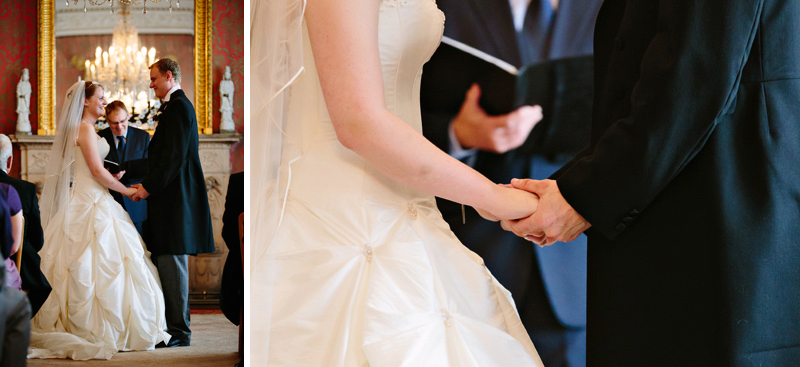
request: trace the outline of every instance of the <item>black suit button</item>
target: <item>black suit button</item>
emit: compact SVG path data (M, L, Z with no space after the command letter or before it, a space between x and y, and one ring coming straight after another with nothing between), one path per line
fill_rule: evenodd
M635 216L639 214L640 212L636 209L632 209L629 213L630 216Z
M620 223L616 226L616 230L619 231L621 231L625 229L626 227L626 225L622 223Z
M633 218L631 217L624 217L622 220L623 223L628 224L632 222L633 220Z
M622 51L624 47L624 43L622 39L618 37L614 39L614 49L617 51Z

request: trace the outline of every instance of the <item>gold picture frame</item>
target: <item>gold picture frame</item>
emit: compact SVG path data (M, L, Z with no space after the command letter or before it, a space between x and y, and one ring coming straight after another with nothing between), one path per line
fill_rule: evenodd
M38 0L37 8L38 16L38 121L37 135L55 135L55 88L54 84L55 68L55 48L54 25L55 6L53 0ZM195 46L194 50L195 66L195 106L197 117L199 134L213 134L212 123L212 80L211 76L212 58L212 0L195 0Z

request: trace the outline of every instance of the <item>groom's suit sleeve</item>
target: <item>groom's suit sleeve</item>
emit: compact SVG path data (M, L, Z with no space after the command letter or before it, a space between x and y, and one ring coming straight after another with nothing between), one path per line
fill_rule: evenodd
M188 110L186 101L181 100L170 104L162 116L162 122L157 126L158 140L150 145L147 176L142 184L150 195L159 195L181 171L186 165L192 126L197 126L192 123L193 111Z
M610 78L598 86L597 93L606 99L597 99L601 114L596 113L593 129L604 131L593 137L591 146L554 175L562 194L569 204L591 224L595 230L612 239L626 228L620 224L624 218L641 213L703 148L721 117L734 106L742 70L747 59L757 30L761 5L759 1L722 1L662 0L659 6L657 29L645 48L637 80L633 80L629 102L626 81ZM621 63L614 63L631 50L619 48L596 61L596 65L609 67L596 69L596 75L620 75ZM630 106L628 114L617 119L611 114L604 120L602 114L616 109L617 104ZM606 39L596 39L596 56L600 48L621 41L613 35L607 35Z

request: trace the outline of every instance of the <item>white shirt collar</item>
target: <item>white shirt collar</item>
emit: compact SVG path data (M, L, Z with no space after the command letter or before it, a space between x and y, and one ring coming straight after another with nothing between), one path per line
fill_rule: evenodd
M126 128L125 134L118 136L113 134L113 131L112 134L114 142L116 148L119 148L120 139L119 141L118 137L122 136L125 140L127 143L127 136L128 132L131 127L129 126L127 130Z
M510 8L511 6L512 17L515 29L517 32L521 32L523 28L525 19L529 5L531 4L531 0L509 0ZM557 11L558 9L559 0L549 0L552 7L554 11Z
M179 85L176 84L173 88L169 91L164 99L164 102L169 102L172 94L174 92L177 90L181 89Z
M119 135L125 138L127 138L127 135L130 128L130 126L128 126L128 130L127 128L125 132L123 135ZM113 134L113 131L112 134L116 140L117 136L118 137L117 135Z

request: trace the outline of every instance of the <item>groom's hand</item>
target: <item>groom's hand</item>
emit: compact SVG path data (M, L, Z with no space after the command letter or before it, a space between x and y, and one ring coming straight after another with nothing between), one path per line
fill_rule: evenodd
M143 199L146 199L149 195L149 194L145 188L140 184L137 184L130 186L137 189L136 193L130 198L137 203Z
M535 213L524 219L513 221L502 221L503 228L513 232L517 235L532 241L542 246L550 245L557 241L567 242L572 241L591 226L587 221L570 206L561 194L556 182L552 180L513 179L511 184L515 188L531 192L539 196L539 205Z

